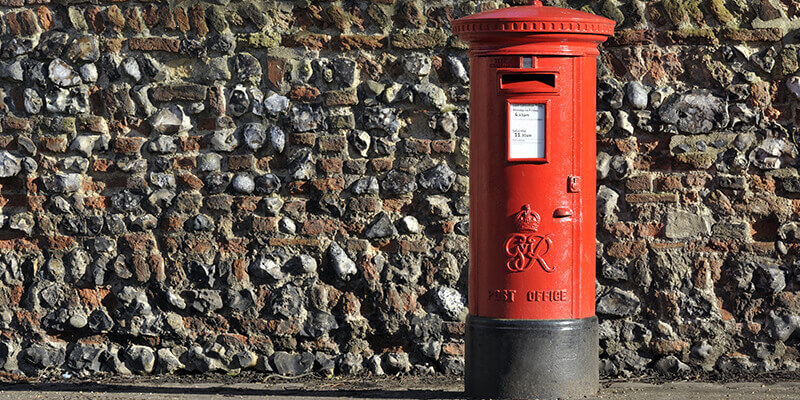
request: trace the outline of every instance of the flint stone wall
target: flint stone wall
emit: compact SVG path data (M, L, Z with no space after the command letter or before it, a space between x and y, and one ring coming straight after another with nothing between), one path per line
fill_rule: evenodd
M34 376L258 370L297 375L310 372L462 374L468 237L468 67L465 44L451 35L450 20L513 2L455 0L94 2L55 0L0 0L0 128L0 368L10 373ZM604 1L548 2L601 14L619 21L618 35L603 47L598 74L598 313L601 318L602 373L613 375L639 374L654 369L669 375L693 370L762 371L798 368L800 332L800 275L798 271L800 191L796 134L800 11L794 1Z

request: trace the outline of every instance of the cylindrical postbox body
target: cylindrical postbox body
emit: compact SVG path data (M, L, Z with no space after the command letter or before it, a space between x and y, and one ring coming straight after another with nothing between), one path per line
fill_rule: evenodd
M614 21L574 10L542 6L536 1L534 5L493 10L457 20L453 24L454 33L470 43L471 80L470 99L471 152L470 173L470 232L469 315L467 323L466 392L470 398L537 398L593 395L598 389L598 343L595 310L596 63L597 45L613 34Z

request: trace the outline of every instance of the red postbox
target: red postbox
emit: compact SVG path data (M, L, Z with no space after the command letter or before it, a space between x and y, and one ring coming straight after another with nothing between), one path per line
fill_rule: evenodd
M598 387L598 325L595 313L596 141L596 62L598 45L614 33L614 21L576 10L542 6L538 0L533 5L492 10L453 21L453 32L470 44L471 79L470 234L469 311L466 350L466 394L471 398L532 398L594 395Z

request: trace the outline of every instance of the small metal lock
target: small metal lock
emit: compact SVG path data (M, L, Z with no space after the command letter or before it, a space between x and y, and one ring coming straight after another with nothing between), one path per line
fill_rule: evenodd
M568 192L571 193L579 193L581 189L580 186L581 182L581 178L577 176L569 176L568 179Z

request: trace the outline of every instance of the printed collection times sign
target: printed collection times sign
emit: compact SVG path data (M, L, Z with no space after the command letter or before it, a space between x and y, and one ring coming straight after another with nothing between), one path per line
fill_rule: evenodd
M509 104L509 160L545 159L545 144L546 140L545 123L545 104Z

